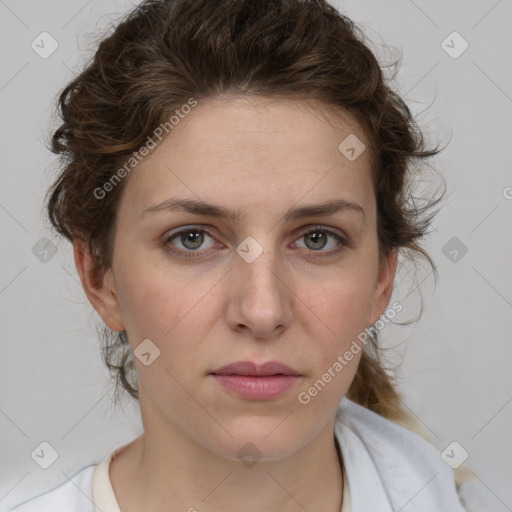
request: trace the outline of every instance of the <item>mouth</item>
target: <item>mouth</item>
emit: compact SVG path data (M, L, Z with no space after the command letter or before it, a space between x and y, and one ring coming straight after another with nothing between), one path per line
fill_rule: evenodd
M261 365L248 361L244 361L227 365L220 368L209 374L231 395L248 400L268 400L279 396L289 389L299 381L302 376L299 372L288 366L275 361L269 362Z

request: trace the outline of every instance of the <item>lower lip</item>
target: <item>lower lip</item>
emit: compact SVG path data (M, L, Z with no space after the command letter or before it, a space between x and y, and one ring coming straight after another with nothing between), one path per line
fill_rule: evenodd
M235 375L221 375L211 374L226 390L244 398L256 400L264 400L273 398L283 393L291 387L298 381L300 377L296 375L253 376Z

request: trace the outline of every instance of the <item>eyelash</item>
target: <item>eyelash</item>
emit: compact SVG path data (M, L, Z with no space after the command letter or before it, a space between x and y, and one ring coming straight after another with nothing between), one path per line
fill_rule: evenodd
M177 249L169 245L171 241L183 233L196 232L204 233L213 238L215 238L208 231L198 226L187 226L174 232L170 236L166 237L164 244L166 250L172 253L188 259L198 258L202 256L202 251L198 250L185 250ZM310 250L312 252L321 253L313 258L320 258L332 256L351 246L350 242L348 240L337 233L325 227L326 226L314 226L307 231L300 235L299 239L316 232L322 232L332 236L340 243L337 248L325 252Z

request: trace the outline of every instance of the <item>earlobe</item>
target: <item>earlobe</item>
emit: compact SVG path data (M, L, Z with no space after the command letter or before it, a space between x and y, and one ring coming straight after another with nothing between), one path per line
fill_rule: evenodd
M393 286L397 263L398 252L398 248L392 247L387 257L382 260L379 270L374 299L370 314L369 325L373 325L385 311L389 304L393 290Z
M112 270L102 271L97 265L97 263L90 251L87 243L83 239L75 238L73 242L74 256L75 264L83 287L89 301L110 329L117 331L123 331L125 328L117 298L117 292Z

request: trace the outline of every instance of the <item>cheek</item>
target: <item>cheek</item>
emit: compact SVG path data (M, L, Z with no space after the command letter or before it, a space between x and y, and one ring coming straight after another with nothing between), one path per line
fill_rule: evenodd
M128 240L119 240L116 251L119 256L116 262L116 280L119 304L128 330L136 331L155 330L155 326L164 323L169 324L169 329L175 323L185 305L183 300L188 295L190 282L185 289L184 283L180 283L179 274L169 268L165 268L162 262L155 259L156 251L143 249L129 251L129 246L138 246L134 243L130 244Z
M174 275L164 276L160 273L137 273L132 271L129 275L123 275L120 291L120 303L131 348L134 353L140 385L144 386L157 401L164 397L176 403L186 402L189 397L178 383L187 381L191 368L196 368L201 358L201 343L195 342L202 339L203 324L198 321L198 315L202 316L200 299L206 290L192 288L189 282L184 283ZM159 349L158 356L147 366L137 358L137 349L142 342L148 339ZM156 354L156 349L149 347L149 351ZM192 386L188 385L187 389L193 390ZM160 407L166 407L163 402Z
M370 268L360 272L352 271L330 278L328 283L316 289L313 294L309 288L308 294L304 289L304 294L299 296L305 297L303 301L309 311L313 311L314 315L310 315L318 328L323 327L324 338L335 338L340 343L354 337L367 327L372 302L375 290L375 286Z
M125 272L119 271L118 298L128 334L146 337L151 337L150 334L157 332L158 323L168 322L170 328L173 323L172 312L168 307L169 299L174 290L170 289L148 272L141 272L133 271ZM162 315L165 310L166 314Z
M118 272L118 299L128 335L134 349L143 339L150 338L162 349L172 341L174 353L181 351L182 347L189 351L195 346L194 339L201 339L201 330L207 329L209 314L205 309L209 303L208 295L214 283L194 279L193 276L183 276L176 272L164 272L155 268L149 271L142 264L138 270L133 267L124 270L120 265ZM203 321L197 321L201 317Z
M307 313L302 322L308 340L314 340L314 345L308 348L314 370L311 376L302 388L298 399L299 403L308 405L306 411L313 419L319 410L334 407L347 392L355 376L364 346L359 336L366 328L372 293L372 282L361 274L354 274L338 282L332 281L314 294L309 294L304 302L307 306Z

